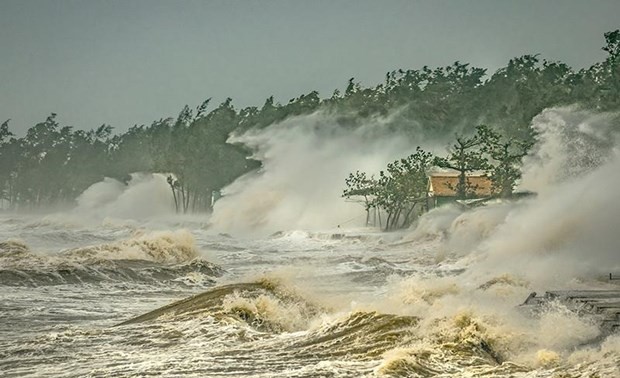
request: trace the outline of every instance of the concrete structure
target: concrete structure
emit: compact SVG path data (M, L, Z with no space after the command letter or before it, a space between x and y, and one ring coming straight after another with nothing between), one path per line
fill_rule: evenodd
M554 291L548 291L542 296L538 296L535 292L530 295L521 306L536 311L551 302L558 301L564 304L569 308L579 314L593 316L596 320L604 333L616 332L620 331L620 289L615 290L576 290ZM613 279L610 274L610 279Z

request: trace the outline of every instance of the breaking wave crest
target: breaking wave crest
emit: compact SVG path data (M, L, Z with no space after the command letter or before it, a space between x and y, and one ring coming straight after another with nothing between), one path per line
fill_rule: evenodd
M304 299L277 281L266 278L254 282L234 284L219 287L206 292L166 306L122 323L127 324L143 322L157 319L161 317L178 320L190 319L199 315L211 316L224 321L234 321L241 322L261 331L277 332L294 331L304 329L310 320L322 311L321 307Z
M122 326L137 325L148 321L149 327L160 326L169 322L192 324L196 321L206 324L234 325L236 330L227 329L219 337L229 337L242 344L219 351L223 354L234 354L238 356L231 367L235 372L251 374L257 371L257 366L245 366L243 355L264 356L266 365L275 354L279 361L294 361L303 365L318 363L330 366L330 360L341 370L350 369L362 376L443 376L489 374L512 374L529 372L540 367L540 363L535 361L512 362L515 347L521 343L529 347L524 336L507 334L495 321L466 310L454 314L422 318L418 316L390 314L378 311L358 310L339 312L312 302L280 283L265 279L253 282L226 285L166 306L120 324ZM543 352L534 348L530 356L542 356ZM348 366L336 363L346 359Z
M213 283L213 278L222 274L221 268L201 258L197 250L191 233L182 230L174 232L165 232L137 233L134 237L121 241L67 250L54 254L45 254L37 253L20 241L10 240L0 243L0 285L15 286L33 286L78 283L92 283L112 281L146 282L156 284L200 285Z
M195 247L195 242L191 233L187 231L182 230L174 232L167 231L163 232L155 232L147 233L139 232L132 238L119 242L75 249L61 253L68 258L76 260L88 260L99 259L112 260L116 259L139 260L144 260L162 263L180 263L192 260L198 257L199 255Z

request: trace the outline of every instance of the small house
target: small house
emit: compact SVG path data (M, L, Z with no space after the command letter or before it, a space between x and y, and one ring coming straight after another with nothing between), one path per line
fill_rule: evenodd
M457 189L459 181L459 173L448 173L442 172L429 175L428 194L428 205L429 209L460 200L457 195ZM471 174L466 176L466 200L472 200L481 199L490 197L494 194L491 180L484 174Z

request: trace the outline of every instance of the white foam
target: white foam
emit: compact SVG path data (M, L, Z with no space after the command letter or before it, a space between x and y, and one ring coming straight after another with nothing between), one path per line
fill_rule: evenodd
M164 174L149 174L133 173L127 185L110 178L106 178L101 182L94 184L83 192L77 199L78 205L74 211L76 215L93 217L97 219L113 218L126 219L145 219L174 213L174 203L172 194Z
M339 225L343 227L359 227L365 224L365 212L360 204L347 202L341 197L347 175L358 170L378 173L390 161L412 152L415 146L405 138L388 135L381 128L385 120L374 120L363 126L355 129L347 129L337 125L334 116L321 113L315 113L311 115L292 118L261 130L252 131L232 139L233 142L242 143L256 150L256 157L263 162L262 170L239 179L223 190L225 197L216 203L212 220L214 228L225 232L244 233L258 232L264 234L282 230L334 228Z

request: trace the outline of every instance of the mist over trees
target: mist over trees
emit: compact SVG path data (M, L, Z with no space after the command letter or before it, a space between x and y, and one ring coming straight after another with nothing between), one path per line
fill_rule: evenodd
M385 125L386 132L435 137L460 135L450 154L466 147L471 138L484 138L484 147L479 143L474 147L492 157L493 167L486 167L499 191L507 195L514 188L515 163L534 140L534 133L530 125L532 118L547 107L575 104L596 111L616 111L620 109L620 30L605 33L603 50L608 54L605 60L585 69L575 70L563 63L548 61L535 54L512 58L507 65L490 74L484 69L460 62L444 67L397 70L387 73L385 81L373 87L364 87L351 78L342 94L338 89L329 98L321 98L318 92L313 91L281 104L269 96L261 107L234 108L231 98L214 107L208 99L195 109L185 106L177 116L154 121L151 125L137 125L120 134L114 134L112 126L106 125L87 131L59 124L55 112L29 129L24 137L18 138L10 131L10 119L0 125L0 196L3 208L25 209L72 204L85 189L107 176L126 182L134 171L167 173L177 212L210 211L212 193L221 189L243 174L260 167L260 162L250 159L252 152L243 146L227 143L230 135L268 126L290 117L321 111L333 114L337 127L354 128L362 124L370 117L393 115ZM416 154L393 163L377 179L358 172L350 176L352 189L363 192L374 179L386 188L404 185L419 173L430 157L419 149ZM414 184L403 194L383 193L378 200L389 210L390 221L409 218L420 192ZM452 154L435 163L446 166L459 165ZM490 125L482 131L478 125ZM367 211L374 204L366 202Z

